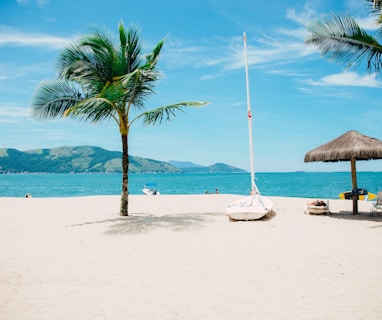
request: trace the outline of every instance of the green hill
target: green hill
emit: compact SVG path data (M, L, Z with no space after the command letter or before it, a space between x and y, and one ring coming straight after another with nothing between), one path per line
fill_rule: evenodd
M109 151L102 148L91 146L83 146L71 147L66 146L62 147L47 149L37 149L25 151L9 148L0 148L0 173L103 173L117 173L121 172L121 164L122 152L116 151ZM207 167L201 166L193 166L186 168L180 168L170 163L136 156L129 156L129 173L174 173L178 172L197 173L212 173L219 172L221 173L242 172L246 171L225 164L219 163Z
M88 146L80 146L78 147L61 147L49 149L38 149L25 151L21 151L14 149L0 149L0 172L10 172L15 173L25 172L64 173L108 173L121 172L121 164L122 152L114 151L109 151L98 147ZM133 156L129 156L130 165L129 172L134 173L158 173L181 172L181 170L167 163Z

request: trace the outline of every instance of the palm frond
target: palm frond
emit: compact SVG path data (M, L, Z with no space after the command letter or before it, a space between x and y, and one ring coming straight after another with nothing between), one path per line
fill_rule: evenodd
M113 81L113 76L123 74L119 67L121 66L120 60L111 40L104 34L100 32L96 32L96 33L86 36L67 48L61 53L58 66L61 78L79 82L88 86L101 87L107 82Z
M378 43L377 39L370 35L358 25L354 18L348 16L344 17L337 16L333 14L327 18L322 20L316 20L307 26L311 34L306 43L316 45L320 50L323 56L340 64L345 66L346 68L355 67L365 61L367 65L367 70L379 72L381 67L382 46Z
M121 78L121 82L122 86L128 87L131 88L136 88L137 91L142 91L140 90L146 91L145 89L151 88L152 89L154 85L154 82L160 78L160 74L158 71L154 70L147 70L139 68L140 69L135 70L135 71L125 75ZM152 93L152 90L150 90L150 93Z
M382 1L380 0L364 0L370 5L372 12L377 12L381 10L382 6Z
M75 104L84 99L84 95L80 87L78 87L75 83L66 81L59 80L57 81L46 81L41 83L37 88L32 98L31 107L32 105L32 116L41 119L51 119L64 116L65 112Z
M95 34L87 36L83 38L80 44L80 48L87 54L92 66L102 78L108 81L112 81L113 77L120 74L113 69L118 65L118 55L114 47L112 42L107 35L100 32L95 33Z
M118 120L119 118L117 114L124 114L125 112L124 106L125 96L125 88L117 85L119 83L115 83L105 86L101 92L95 96L89 97L81 101L74 105L66 111L65 116L71 116L74 118L79 118L82 120L94 122L111 118Z
M115 105L111 101L101 97L93 97L91 98L85 99L68 109L66 111L64 115L74 118L95 123L102 120L106 120L112 118L116 120L119 118L116 115L116 109Z
M125 54L124 59L125 57L126 68L125 73L129 73L134 71L138 69L141 64L141 57L142 49L141 44L139 40L139 32L138 28L133 25L130 25L132 26L128 29L127 36L127 40Z
M161 40L152 51L149 55L146 56L146 62L145 69L154 69L156 66L159 59L159 56L162 48L164 44L164 40Z
M127 42L127 38L123 22L121 21L119 24L119 33L120 43L120 47L121 63L122 63L124 68L126 69L126 56Z
M154 89L155 81L160 77L160 73L155 70L146 70L139 68L133 72L126 75L121 79L121 83L124 88L126 88L126 101L138 108L144 108L144 103L147 97L154 93Z
M160 124L164 121L168 122L173 118L175 118L178 112L185 112L184 107L200 107L209 104L208 102L199 102L195 101L193 102L183 102L166 106L159 107L155 109L145 112L141 114L131 121L130 125L134 123L137 120L143 118L143 123L146 125L153 125Z

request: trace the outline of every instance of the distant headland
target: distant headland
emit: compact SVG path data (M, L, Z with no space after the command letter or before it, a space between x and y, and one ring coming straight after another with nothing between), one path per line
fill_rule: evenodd
M121 164L122 152L116 151L111 151L95 146L64 146L55 148L36 149L25 151L9 148L0 148L0 173L117 173L121 172ZM222 163L218 163L208 166L204 166L185 161L171 161L167 162L135 156L129 155L129 172L132 173L243 173L248 171Z

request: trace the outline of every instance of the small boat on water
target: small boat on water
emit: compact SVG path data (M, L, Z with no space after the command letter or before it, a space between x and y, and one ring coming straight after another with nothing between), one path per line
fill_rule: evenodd
M157 184L155 183L147 183L146 185L145 183L143 190L142 188L142 192L146 195L160 195L160 193L157 189Z
M229 217L230 221L248 221L260 219L269 215L273 208L273 204L271 200L261 195L255 183L254 157L253 153L252 132L252 115L251 111L248 72L246 34L244 32L244 49L245 67L246 79L247 101L247 112L248 122L249 142L250 158L251 172L251 195L242 198L229 204L226 209L226 212Z

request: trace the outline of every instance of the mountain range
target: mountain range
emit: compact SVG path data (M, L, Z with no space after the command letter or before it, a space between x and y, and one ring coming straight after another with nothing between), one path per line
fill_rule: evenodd
M110 151L99 147L91 146L76 146L74 147L65 146L61 147L46 149L36 149L25 151L9 148L0 148L0 173L105 173L116 173L121 172L121 164L122 152L116 151ZM167 162L161 161L129 155L129 173L241 173L247 171L222 163L216 163L210 166L204 166L185 161L171 161Z

